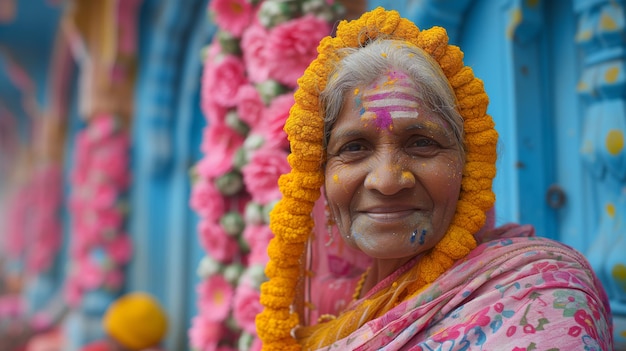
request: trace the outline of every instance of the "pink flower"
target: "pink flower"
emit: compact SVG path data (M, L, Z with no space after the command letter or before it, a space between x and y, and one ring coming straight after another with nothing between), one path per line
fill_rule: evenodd
M86 258L81 260L75 263L78 265L79 272L78 275L80 282L81 287L89 290L94 289L100 287L104 280L104 273L101 267L100 267L94 262L90 258Z
M238 324L245 331L252 334L256 334L255 319L257 314L259 314L262 310L262 306L259 299L261 295L259 291L246 284L242 284L237 287L234 299L233 311L233 315Z
M132 240L128 235L120 234L112 240L106 244L106 250L111 259L117 264L119 265L127 263L130 259L132 255Z
M249 244L250 250L248 261L248 265L259 264L265 265L268 261L269 258L267 253L267 249L269 242L274 236L268 225L247 225L242 234L244 239Z
M75 275L69 277L65 285L64 293L64 297L68 304L73 307L77 307L82 299L83 292L79 284L78 279Z
M32 317L30 322L30 326L37 331L41 331L42 332L51 327L53 322L52 316L49 315L47 311L40 311L35 313Z
M266 143L265 146L270 147L282 148L286 149L289 147L289 143L284 127L286 121L290 110L295 102L292 92L278 96L272 100L270 105L263 113L263 123L261 127L261 134L265 136Z
M26 309L26 304L24 300L19 294L14 294L11 293L0 296L0 320L7 320L12 318L21 317L24 313Z
M26 198L22 196L24 192L19 192L10 199L6 219L7 223L6 234L3 239L3 248L8 256L12 258L20 256L26 248L27 240L27 235L24 226L26 222L27 208L29 204Z
M244 32L241 41L241 45L245 65L250 81L254 83L259 83L269 79L269 64L266 51L266 44L269 34L265 27L256 21Z
M120 269L112 269L106 273L105 278L103 282L104 287L105 286L109 289L115 291L119 290L122 286L124 282L124 275Z
M44 271L51 263L53 258L49 251L40 247L34 247L29 253L27 259L27 264L26 271L30 274L37 274Z
M121 210L117 207L110 207L112 208L103 209L98 211L98 224L103 231L110 230L116 230L121 228L124 219L124 215Z
M250 128L255 128L261 119L262 112L265 107L258 90L252 84L248 84L241 87L238 93L237 100L237 112L241 120L245 122Z
M249 351L261 351L262 349L262 342L259 337L255 337L255 338L253 341L251 346L250 347Z
M223 276L219 274L211 276L199 284L197 288L199 309L201 315L205 315L208 319L216 321L223 321L228 317L233 299L234 292L233 288Z
M62 182L62 170L59 164L52 164L48 165L36 175L35 181L39 191L41 191L45 197L46 205L56 207L62 196L62 188L60 185Z
M212 125L218 123L224 123L226 115L229 109L219 104L212 98L202 98L201 103L200 101L202 111L205 118L209 125Z
M4 68L5 66L5 73L11 81L13 85L22 91L30 92L35 90L33 81L30 76L28 72L24 68L17 60L10 59L5 61ZM10 5L3 5L6 6L12 6Z
M252 200L261 204L266 204L274 200L280 199L281 195L278 186L278 179L281 175L290 171L290 167L287 161L287 152L281 149L265 148L261 148L254 153L249 163L242 169L244 181L246 187L252 196Z
M218 36L213 36L213 40L206 51L205 64L208 62L212 62L216 60L221 55L222 51L222 49Z
M219 60L212 62L205 62L202 80L201 99L227 107L235 107L237 92L241 86L247 83L244 65L241 59L232 55L226 55Z
M107 209L113 207L118 199L120 190L119 187L112 183L104 181L102 181L97 184L92 184L93 189L93 193L91 197L91 200L98 209Z
M52 263L55 256L58 250L61 246L62 227L60 222L53 216L36 216L39 217L36 221L37 225L34 229L34 233L36 236L30 246L30 251L27 257L27 266L29 271L33 273L39 273L48 269Z
M230 262L236 254L238 250L238 245L236 241L225 232L220 225L203 219L198 225L199 239L200 243L207 253L214 259L221 262Z
M209 5L209 9L214 12L214 19L217 25L231 34L236 37L240 37L243 32L250 23L251 20L254 13L254 9L250 2L246 0L212 0Z
M87 128L88 134L89 139L93 142L98 142L105 139L114 134L117 130L117 124L115 118L109 114L103 113L99 113L91 120Z
M296 87L298 78L303 74L307 66L314 60L317 55L317 47L320 40L325 36L330 34L330 29L327 22L312 15L305 15L305 16L279 24L271 30L266 45L267 62L269 67L269 73L270 77L290 87Z
M198 165L197 170L200 175L209 178L220 176L232 169L233 163L233 158L234 154L244 141L243 137L226 125L219 123L205 128L201 148L205 155Z
M208 70L208 65L213 65L218 59L221 52L221 47L218 40L214 39L213 43L208 48L204 62L205 68L205 73L203 77L202 97L200 103L201 109L206 120L211 124L218 122L223 122L228 109L217 102L213 96L209 95L204 96L204 84L212 84L209 82L205 83L204 79L213 79L213 76L209 77L206 73Z
M90 162L91 172L97 172L100 174L106 175L107 179L113 182L118 186L125 187L128 185L130 179L129 170L129 154L130 144L127 134L119 134L108 139L101 144L93 151Z
M92 218L86 218L85 211L77 213L79 214L72 224L72 231L75 232L72 244L73 246L72 251L72 255L82 256L92 246L100 243L102 239L100 235L103 228L101 228L97 221Z
M216 188L213 183L205 180L199 180L194 185L191 193L190 204L191 208L195 211L202 217L212 221L219 219L225 212L225 204L221 193Z
M191 347L200 351L214 351L217 349L217 345L223 333L223 324L219 321L211 320L202 315L198 315L192 319L192 325L189 331L189 336Z

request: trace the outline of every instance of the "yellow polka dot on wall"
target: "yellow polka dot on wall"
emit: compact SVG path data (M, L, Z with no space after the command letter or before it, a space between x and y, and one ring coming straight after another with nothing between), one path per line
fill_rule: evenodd
M612 218L615 216L615 208L614 204L610 203L609 202L606 206L606 210L608 215Z
M617 23L614 21L616 20L606 13L603 13L600 20L600 27L602 30L609 31L614 31L618 29Z
M605 72L605 78L606 82L611 84L616 83L617 80L619 75L619 67L613 66L614 67L609 67Z
M538 6L540 2L539 0L527 0L526 3L526 5L530 8L534 8Z
M622 283L619 285L624 285L625 282L626 284L626 266L620 263L614 266L612 270L612 275L615 280L619 283Z
M620 153L624 146L624 135L622 130L612 129L607 133L605 141L606 143L606 148L609 153L614 156Z
M515 8L510 14L509 25L508 23L507 32L507 38L509 39L513 39L513 35L515 30L520 24L522 21L522 12L520 8Z

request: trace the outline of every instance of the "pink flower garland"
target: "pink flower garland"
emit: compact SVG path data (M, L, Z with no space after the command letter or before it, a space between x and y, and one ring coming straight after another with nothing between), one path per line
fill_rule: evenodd
M201 108L209 125L204 130L201 148L204 156L195 166L190 206L199 215L198 234L199 242L206 254L198 268L201 281L198 286L198 315L193 319L189 334L192 350L259 350L261 346L254 324L255 317L262 309L259 300L259 286L265 280L264 267L267 262L267 245L273 236L268 225L268 214L281 195L277 186L278 177L290 170L287 158L289 145L283 127L293 102L293 90L296 80L315 57L318 42L331 31L330 23L337 18L342 8L331 1L309 0L290 3L274 0L257 1L243 0L216 0L209 3L210 13L219 30L206 50L201 90Z
M122 230L127 208L124 196L130 183L129 162L129 151L130 143L128 133L120 128L116 117L108 114L100 114L91 119L86 128L78 134L76 141L76 151L72 176L72 189L70 201L72 238L70 252L72 260L66 288L66 299L70 305L77 306L86 292L102 288L115 291L121 288L124 280L123 267L130 259L132 252L132 244L129 236Z
M57 253L61 246L62 240L62 227L59 210L60 210L62 201L62 171L60 166L56 164L51 164L44 166L36 172L32 183L27 191L32 192L32 199L34 203L30 207L29 223L30 221L31 234L28 239L30 244L26 251L26 273L34 275L46 272L51 266Z
M55 257L62 244L62 227L60 213L62 202L62 170L60 165L53 162L48 162L44 164L37 164L26 170L18 177L22 177L19 184L15 184L7 203L6 213L0 220L4 221L2 230L3 234L3 254L12 261L23 263L23 274L27 277L32 277L48 271L52 265Z
M0 152L12 152L16 155L2 155L5 160L13 160L17 162L16 167L10 170L16 173L12 178L16 180L12 186L7 204L6 215L0 218L0 222L3 242L3 253L14 263L23 263L23 270L19 273L29 278L45 272L50 268L61 245L62 234L60 212L62 201L62 169L58 161L47 159L38 146L44 136L46 120L39 118L40 108L35 99L35 84L25 68L12 57L7 57L7 74L11 83L21 92L23 107L30 119L32 138L30 145L19 146L19 138L11 134L16 134L14 119L9 110L3 109L8 118L0 120L0 129L7 128L4 133L0 132ZM2 177L2 166L0 166L0 177Z

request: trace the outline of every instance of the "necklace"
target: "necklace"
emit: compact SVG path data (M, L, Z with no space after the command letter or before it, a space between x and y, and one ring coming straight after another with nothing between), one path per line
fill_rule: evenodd
M364 284L365 281L372 267L368 267L362 274L356 286L355 291L352 297L353 297L353 301L354 301L358 300L361 295Z

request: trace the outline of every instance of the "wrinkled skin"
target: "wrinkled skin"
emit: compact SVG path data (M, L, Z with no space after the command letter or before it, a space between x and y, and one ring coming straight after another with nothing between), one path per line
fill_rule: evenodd
M416 95L417 88L404 73L391 71L370 85L361 87L346 95L342 111L332 128L327 149L326 180L325 185L326 195L332 214L345 241L374 259L372 270L365 285L372 286L409 260L433 247L446 233L455 212L461 184L463 161L460 148L449 125L435 112L431 111Z

